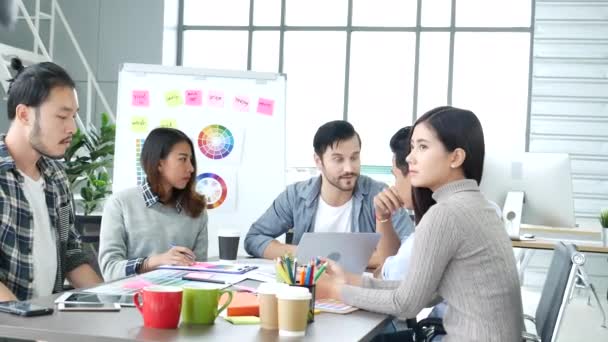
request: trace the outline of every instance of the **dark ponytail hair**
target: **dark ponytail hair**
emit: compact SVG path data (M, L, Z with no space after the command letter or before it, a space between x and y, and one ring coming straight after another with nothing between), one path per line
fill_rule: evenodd
M462 165L465 178L470 179L474 179L478 185L481 181L483 170L483 165L485 154L485 145L483 131L481 124L476 115L471 111L448 106L436 108L426 113L417 120L412 129L412 136L416 127L420 124L424 123L429 128L435 132L439 140L447 151L451 152L458 148L464 149L466 157ZM412 187L413 198L415 215L417 223L435 202L432 197L432 191L427 188L422 188Z
M75 88L75 83L65 70L57 64L50 62L44 62L25 67L19 58L11 58L11 67L16 73L12 79L8 80L10 85L8 90L7 109L8 118L12 121L16 115L16 107L20 104L32 107L39 107L48 97L52 89L56 87L66 87Z
M11 68L17 72L17 75L25 69L23 64L21 60L20 59L15 57L11 59L11 63L10 64Z

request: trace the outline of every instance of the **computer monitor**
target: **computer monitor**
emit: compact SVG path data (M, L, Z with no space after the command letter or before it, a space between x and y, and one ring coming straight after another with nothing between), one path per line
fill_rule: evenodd
M519 223L557 227L575 227L574 208L572 193L571 168L569 155L565 153L532 153L528 152L513 155L495 154L486 154L484 162L484 169L480 189L487 199L493 201L503 209L502 217L505 222L505 226L512 237L519 236Z

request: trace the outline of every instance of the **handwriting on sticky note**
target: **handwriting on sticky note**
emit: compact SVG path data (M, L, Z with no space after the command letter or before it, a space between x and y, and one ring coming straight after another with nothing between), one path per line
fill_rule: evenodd
M166 119L161 119L160 123L160 127L167 128L177 128L177 126L176 119L168 118L164 118Z
M235 96L233 104L233 110L239 112L248 112L249 110L249 98L245 96Z
M149 92L146 90L133 90L132 95L132 105L135 106L148 107L149 105Z
M134 116L132 117L131 118L131 130L136 133L142 133L147 132L148 128L148 118L144 116Z
M220 91L209 91L208 98L208 105L214 107L224 107L224 93Z
M201 106L202 104L202 91L200 90L186 90L185 95L185 101L186 105L191 106Z
M258 104L257 107L257 113L263 114L271 116L273 115L274 104L274 100L262 98L259 98Z
M181 95L179 91L175 90L173 90L165 93L165 100L166 102L169 107L175 107L183 104L183 100Z

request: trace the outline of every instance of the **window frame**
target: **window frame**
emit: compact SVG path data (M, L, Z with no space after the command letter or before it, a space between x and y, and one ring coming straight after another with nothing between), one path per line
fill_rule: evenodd
M184 25L184 0L178 0L178 12L176 58L176 65L181 66L183 61L183 43L184 32L191 30L206 31L247 31L248 35L247 60L247 70L251 70L252 64L252 52L253 32L258 31L274 31L279 32L279 48L278 73L283 73L284 65L284 40L285 32L292 31L333 31L346 32L346 43L344 84L343 119L348 121L349 86L350 78L351 42L353 32L415 32L414 74L412 98L411 121L417 120L420 59L420 37L423 32L445 32L450 34L448 67L447 104L452 106L455 38L457 32L472 32L497 33L501 32L514 33L529 33L530 40L527 94L527 103L525 133L525 151L529 151L530 136L531 90L532 92L534 29L536 0L530 0L530 25L523 27L470 27L456 26L456 12L458 0L451 0L451 17L449 26L441 27L422 26L422 0L417 0L416 26L393 26L389 27L369 26L352 26L353 16L353 0L348 0L347 22L346 26L289 26L285 24L286 10L286 0L281 0L280 25L276 26L264 26L254 25L254 10L255 0L249 0L249 24L240 26L196 25Z

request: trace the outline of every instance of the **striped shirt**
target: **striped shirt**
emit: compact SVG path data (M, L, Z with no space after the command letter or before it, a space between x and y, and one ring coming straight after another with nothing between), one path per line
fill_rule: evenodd
M0 135L0 281L20 300L26 300L32 298L34 277L33 266L33 213L23 191L24 178L18 171L14 160L11 156L5 143L5 135ZM74 214L72 203L71 193L67 176L61 163L42 156L37 163L45 184L44 191L51 227L54 231L57 251L57 272L52 292L62 292L66 273L87 262L86 256L81 249L79 237L74 228Z

